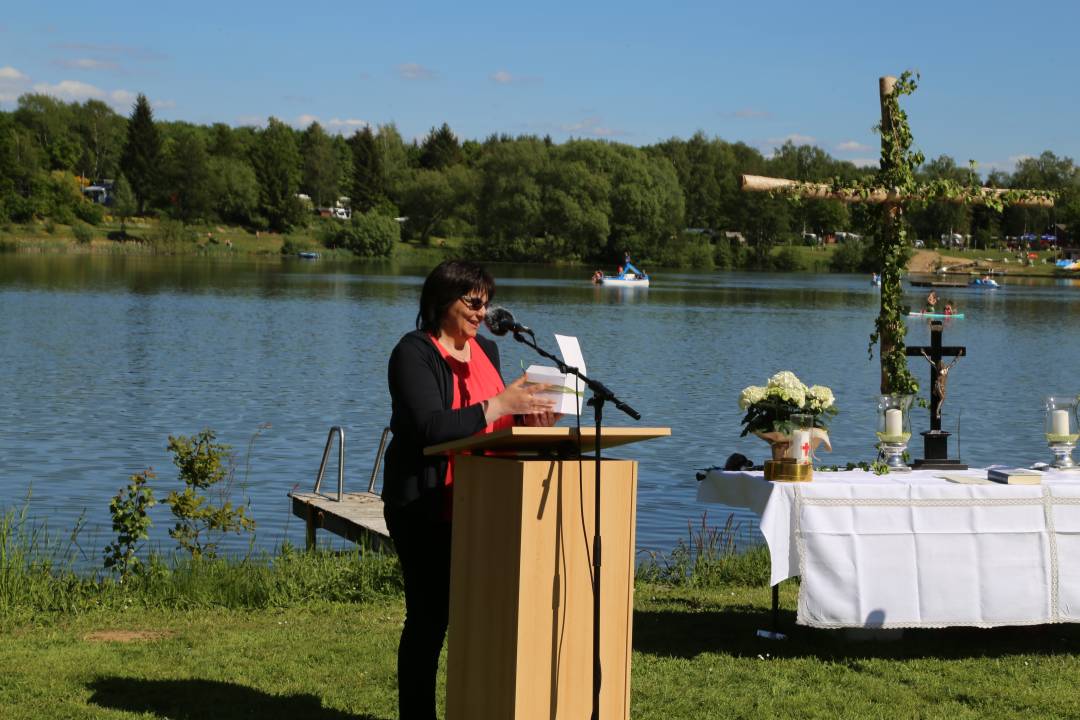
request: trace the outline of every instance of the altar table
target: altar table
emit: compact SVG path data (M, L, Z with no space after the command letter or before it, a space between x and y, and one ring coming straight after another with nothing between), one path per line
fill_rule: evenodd
M771 584L800 575L797 623L819 628L886 628L1025 625L1080 621L1080 473L1047 473L1041 485L967 484L958 480L986 478L986 470L950 472L925 470L881 475L859 471L815 472L812 483L765 482L762 471L710 471L699 484L697 500L747 508L756 513L771 555Z

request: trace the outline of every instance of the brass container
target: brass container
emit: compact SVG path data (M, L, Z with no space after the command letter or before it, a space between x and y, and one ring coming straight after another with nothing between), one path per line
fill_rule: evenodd
M781 482L810 482L813 478L813 469L811 464L801 464L791 458L786 458L779 460L767 460L764 464L764 475L766 480Z

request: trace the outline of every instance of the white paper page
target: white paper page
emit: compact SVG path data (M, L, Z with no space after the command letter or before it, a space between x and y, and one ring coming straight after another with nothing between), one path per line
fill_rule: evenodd
M587 372L583 356L578 339L574 336L566 336L555 334L555 338L558 345L563 362L569 367L575 368L587 377ZM567 374L565 381L565 387L580 393L576 395L564 394L567 398L572 400L576 398L576 403L570 405L570 410L560 411L566 414L580 414L582 410L586 388L583 382L573 374Z
M564 336L555 334L555 338L558 345L563 362L568 366L576 368L583 374L587 376L587 372L584 360L577 337L571 336Z

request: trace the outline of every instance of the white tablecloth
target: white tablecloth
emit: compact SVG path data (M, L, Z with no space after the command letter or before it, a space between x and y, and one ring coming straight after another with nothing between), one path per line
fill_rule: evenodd
M866 471L816 472L812 483L770 483L758 472L711 472L699 483L698 500L748 508L757 514L772 557L771 582L775 584L788 577L801 576L797 622L816 627L937 627L959 625L984 627L1080 621L1080 474L1049 473L1040 486L961 484L942 479L942 471L917 471L876 476ZM950 474L985 478L985 469Z

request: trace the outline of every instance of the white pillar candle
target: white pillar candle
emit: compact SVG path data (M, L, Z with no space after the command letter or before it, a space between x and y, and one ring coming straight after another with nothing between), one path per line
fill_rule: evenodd
M890 438L899 437L903 434L902 414L902 410L893 408L885 411L885 436Z
M789 457L794 459L800 463L805 463L809 462L810 439L811 435L809 430L800 430L793 431L791 438L791 443L789 447Z
M1069 435L1069 419L1067 410L1060 409L1052 411L1052 434L1057 435Z

